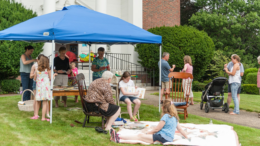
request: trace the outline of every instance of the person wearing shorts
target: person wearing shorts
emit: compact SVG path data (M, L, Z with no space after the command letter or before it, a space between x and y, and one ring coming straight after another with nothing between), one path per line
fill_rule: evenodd
M129 87L133 87L138 88L136 87L135 87L134 83L131 79L131 75L128 71L124 72L119 82L120 95L120 101L122 101L126 103L127 105L127 110L129 114L131 120L138 121L136 115L138 112L141 105L141 101L136 97L132 97L139 94L139 92L130 92L125 88ZM132 108L131 104L134 103L135 105L133 113L132 112Z
M169 54L168 52L164 52L161 60L161 79L162 83L161 81L162 86L161 91L161 96L160 98L162 103L162 99L164 92L165 88L166 90L166 94L169 94L170 92L170 87L171 89L169 82L170 84L170 81L168 77L169 73L173 71L175 67L175 65L172 65L172 69L170 66L168 62L167 62L169 59ZM158 63L158 67L160 68L160 60Z
M55 79L54 82L54 86L59 86L64 87L68 86L68 74L70 74L71 73L69 64L69 60L66 56L65 58L66 50L66 48L64 47L60 47L59 51L60 55L56 57L55 56L54 63L54 73L56 73L58 74ZM54 97L55 103L55 107L58 107L58 101L60 98L60 96L56 96ZM64 107L67 107L66 103L67 99L67 96L62 96L63 104L64 102Z
M232 100L231 89L231 84L228 84L228 94L227 103L229 106ZM244 74L244 68L242 63L240 61L240 80L242 84L242 77ZM224 67L227 66L227 68L230 72L232 67L233 68L234 65L231 60L229 63L224 65ZM239 104L240 104L240 99L241 87L241 83L240 85L237 92L237 96ZM231 57L231 58L235 55L237 54L233 54Z

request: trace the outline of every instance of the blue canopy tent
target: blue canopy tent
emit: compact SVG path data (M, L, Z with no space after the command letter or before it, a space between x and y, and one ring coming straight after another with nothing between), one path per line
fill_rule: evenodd
M52 61L54 58L54 43L69 44L67 43L88 44L91 48L91 44L108 44L112 45L117 44L138 44L142 43L151 44L156 44L160 45L160 61L161 59L161 49L162 37L151 33L121 19L108 15L94 11L82 6L78 5L71 5L73 6L64 7L62 10L47 14L36 17L28 20L6 29L0 32L0 40L20 41L35 42L52 42ZM51 105L50 119L50 123L52 123L52 107ZM53 89L53 80L51 83L51 89ZM53 67L52 68L52 81L53 79ZM159 84L161 87L161 77ZM160 77L161 75L161 66L160 68ZM53 60L51 65L53 66ZM90 69L89 74L90 76ZM159 101L160 104L160 98ZM52 100L51 103L52 106ZM160 106L159 109L160 112Z

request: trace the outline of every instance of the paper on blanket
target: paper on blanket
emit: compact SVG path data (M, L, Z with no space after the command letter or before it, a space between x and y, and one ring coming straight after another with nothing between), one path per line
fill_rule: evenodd
M188 133L188 137L190 137L191 141L184 139L182 135L176 130L173 142L166 143L163 145L187 145L214 146L219 146L223 145L233 146L237 146L239 145L238 138L236 133L233 129L233 127L226 125L217 125L213 124L209 125L201 124L202 125L190 124L181 124L182 128ZM122 129L117 133L120 135L135 135L141 133L141 130L134 130ZM121 143L130 143L134 144L137 143L146 144L146 145L150 143L148 143L141 141L142 142L135 140L120 140ZM157 125L159 122L141 122L149 125L149 127L153 127Z
M146 89L144 88L137 88L137 89L134 87L125 87L125 91L126 91L130 93L140 92L139 93L137 96L133 96L131 97L135 97L139 98L144 99L144 97Z

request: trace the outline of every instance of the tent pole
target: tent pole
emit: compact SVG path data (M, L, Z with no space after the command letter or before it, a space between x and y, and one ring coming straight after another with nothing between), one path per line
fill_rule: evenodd
M55 42L56 41L52 40L52 49L51 62L52 62L51 69L51 102L49 106L50 106L50 125L52 122L52 108L53 94L53 84L54 80L53 82L54 78L53 79L54 71L54 46L55 48L54 44L55 46Z
M159 113L160 111L160 105L161 91L161 61L162 51L161 53L162 49L162 45L160 45L160 51L159 62L160 60L159 67Z
M90 55L91 44L89 44L89 87L90 85L91 80L90 82L91 77L90 75L91 71L90 73L91 67L91 63L90 65L91 61L90 62L91 58L91 53Z

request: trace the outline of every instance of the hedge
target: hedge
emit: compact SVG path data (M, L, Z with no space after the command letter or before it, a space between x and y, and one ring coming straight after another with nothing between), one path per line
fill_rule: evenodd
M2 80L0 83L1 90L8 93L10 92L14 92L19 91L20 83L20 81L15 79L4 79L6 80Z
M176 66L175 71L179 71L179 70L183 69L184 65L183 56L187 55L191 56L193 66L194 70L193 69L194 80L198 80L204 75L207 68L213 56L215 48L214 44L211 38L204 31L200 31L192 27L186 26L176 26L172 27L166 26L158 27L149 29L148 31L154 34L162 36L162 53L167 51L170 55L168 62L171 67L174 63ZM138 61L142 66L151 69L155 69L155 80L159 82L159 70L158 66L159 58L159 46L156 44L138 44L135 49L136 52L138 52L140 61Z
M257 73L258 71L258 69L256 68L249 68L244 71L243 80L244 82L246 80L246 76L250 73Z
M257 73L248 73L246 77L245 84L257 84Z
M256 84L242 84L243 93L252 94L259 95L259 89Z
M208 84L197 82L199 81L194 81L192 84L192 90L195 91L201 91L205 90L205 86Z

